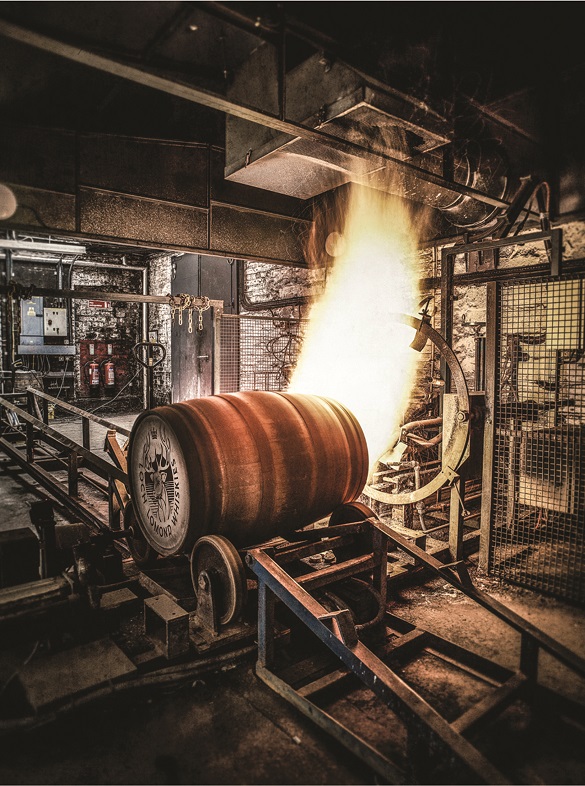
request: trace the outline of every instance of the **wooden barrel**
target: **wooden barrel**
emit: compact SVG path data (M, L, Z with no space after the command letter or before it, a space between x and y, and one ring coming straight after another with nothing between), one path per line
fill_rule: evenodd
M159 554L166 556L189 550L200 536L210 534L224 535L237 545L252 545L305 526L330 514L335 507L358 498L367 480L368 456L363 432L355 417L340 403L319 396L255 391L210 396L144 411L135 422L129 439L128 470L131 497L139 524L146 539Z

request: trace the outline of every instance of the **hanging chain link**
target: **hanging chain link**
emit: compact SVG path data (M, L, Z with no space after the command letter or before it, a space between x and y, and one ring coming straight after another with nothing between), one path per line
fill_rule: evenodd
M188 309L188 332L193 333L193 311L198 310L198 323L197 327L198 331L203 331L204 327L203 322L203 312L209 309L211 304L210 299L206 297L193 296L187 293L180 293L174 296L170 294L167 295L171 312L171 320L174 325L176 312L178 311L178 324L183 325L183 312Z

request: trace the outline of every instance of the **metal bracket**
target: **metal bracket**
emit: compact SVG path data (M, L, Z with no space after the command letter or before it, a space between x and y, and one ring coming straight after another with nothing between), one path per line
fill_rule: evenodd
M358 637L351 613L348 608L318 616L318 619L326 625L348 648L352 649L358 644Z
M473 251L466 252L466 266L467 272L481 272L489 270L496 270L499 264L499 249L496 248Z
M203 570L198 577L197 606L196 621L202 628L216 636L218 635L220 630L219 613L215 598L215 593L220 591L217 580L213 572Z

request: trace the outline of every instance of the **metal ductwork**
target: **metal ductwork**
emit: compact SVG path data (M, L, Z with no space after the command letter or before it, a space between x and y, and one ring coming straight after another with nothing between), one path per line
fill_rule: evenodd
M316 54L286 74L285 82L286 117L290 120L393 157L413 164L414 169L397 171L388 164L311 140L282 133L231 115L226 118L226 179L307 200L350 182L358 182L441 210L449 221L457 226L470 228L484 224L499 209L457 192L456 185L473 188L503 200L508 188L507 161L498 146L475 143L455 146L452 124L422 102L392 89L338 61L332 62L322 55ZM272 47L264 45L257 48L236 74L230 89L230 99L261 107L263 111L278 115L282 99L278 92L276 55ZM442 187L417 176L416 167L455 183L455 190Z

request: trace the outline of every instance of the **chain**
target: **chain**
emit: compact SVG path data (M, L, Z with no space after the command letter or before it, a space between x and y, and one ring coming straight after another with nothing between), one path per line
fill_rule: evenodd
M171 313L171 317L172 323L173 325L175 321L175 316L177 309L175 301L175 299L172 294L168 293L167 296Z
M210 299L207 297L203 297L204 304L198 307L199 316L198 323L198 330L201 331L203 330L203 312L209 309L211 304L210 303Z
M198 310L198 323L197 327L198 331L203 331L203 312L210 308L211 303L209 297L199 297L190 295L187 293L181 293L175 296L168 294L169 305L171 312L172 323L174 324L176 311L178 311L178 324L183 325L183 312L188 309L188 332L193 333L193 311ZM197 301L204 301L200 306L196 304Z

